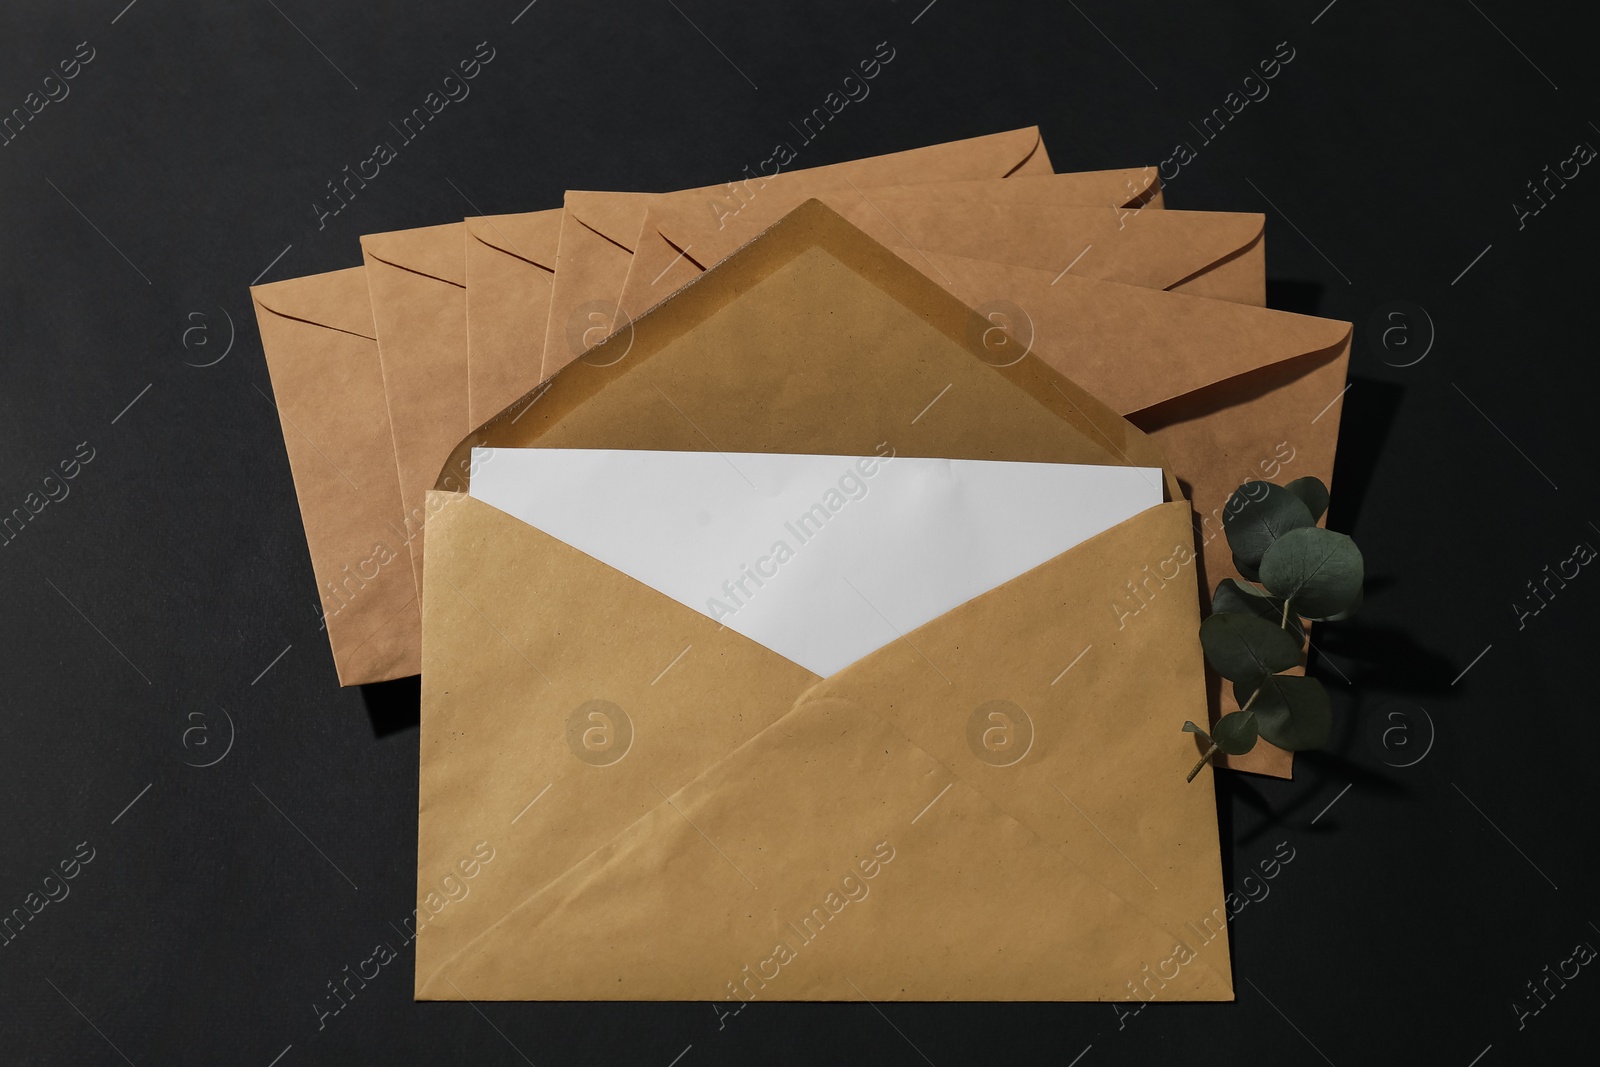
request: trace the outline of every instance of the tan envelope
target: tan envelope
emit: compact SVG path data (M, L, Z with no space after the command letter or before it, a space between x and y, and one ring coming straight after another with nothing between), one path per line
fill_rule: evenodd
M381 360L395 456L405 510L405 527L416 581L420 587L423 556L424 495L436 479L456 440L473 425L469 415L467 356L464 223L458 223L362 236L361 240Z
M1124 632L1110 608L1127 574L1192 538L1189 507L1168 474L1168 501L995 588L825 680L555 539L457 491L430 493L419 799L417 994L422 999L973 999L1232 999L1214 795L1183 780L1196 750L1178 727L1205 710L1197 589L1177 582ZM628 352L574 363L460 444L450 470L476 445L874 454L885 441L900 455L1164 466L1153 441L1032 355L1002 367L984 361L984 320L819 203L810 203L636 324ZM970 736L990 726L998 700L1030 741L1005 767ZM585 729L600 721L628 746L586 746Z
M478 426L540 381L539 369L553 283L562 210L553 209L539 212L469 218L465 222L465 261L469 424Z
M910 250L906 259L921 267L937 252L1043 269L1053 277L1073 274L1261 306L1265 304L1264 216L1250 213L1198 212L1084 205L1073 185L1056 185L1047 198L1036 192L1010 195L1013 180L985 183L997 190L988 197L941 198L940 187L904 187L893 190L850 189L818 197L882 243ZM667 201L651 207L620 300L623 313L635 317L760 232L752 219L713 225L693 205ZM1074 176L1025 179L1033 189L1049 188L1043 184Z
M416 587L405 546L404 518L364 267L254 286L251 291L340 685L362 684L412 675L419 669L420 613Z
M692 205L696 212L723 219L760 218L758 229L777 220L798 202L791 199L782 210L768 211L762 202L781 191L805 194L912 181L927 182L1049 174L1052 169L1038 129L1034 127L825 166L786 172L668 194L568 192L560 239L558 278L550 309L543 359L543 377L552 374L593 341L609 332L647 208L659 198Z

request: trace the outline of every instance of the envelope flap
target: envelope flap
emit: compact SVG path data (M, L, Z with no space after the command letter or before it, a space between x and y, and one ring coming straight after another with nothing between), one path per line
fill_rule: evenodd
M1024 128L809 169L803 172L790 172L790 177L804 176L815 179L841 179L845 174L855 183L879 185L894 181L904 181L909 173L921 181L942 181L988 177L1004 178L1029 164L1045 150L1038 126Z
M1293 358L1326 352L1347 343L1350 323L1140 287L1089 277L937 253L920 254L909 248L899 250L908 263L944 280L950 290L975 307L1004 294L1021 312L1021 321L1010 326L1037 349L1048 362L1126 416L1182 395Z
M1160 210L1131 214L1114 208L986 202L950 206L904 199L888 203L855 203L842 210L846 218L887 243L905 244L927 253L940 252L992 260L997 247L1006 249L1006 261L1040 269L1063 270L1154 288L1170 287L1246 249L1263 235L1264 215L1249 213Z
M709 999L733 1008L746 999L971 1000L1129 999L1136 978L1178 952L1167 933L964 784L886 721L844 701L811 701L796 709L681 789L667 794L653 810L474 939L418 986L421 999ZM1214 968L1180 967L1161 994L1166 999L1231 1000L1231 989Z
M628 252L632 251L650 204L659 198L659 194L627 192L568 190L564 198L564 209L577 221Z
M1144 167L1051 174L1017 174L1003 180L978 179L881 185L873 188L871 195L874 200L909 199L950 203L993 202L1012 204L1049 204L1114 207L1131 207L1148 202L1161 191L1155 167Z
M332 272L272 282L251 287L251 294L258 306L276 315L340 331L371 340L377 338L364 266Z
M1092 396L1031 356L999 365L984 344L989 322L818 202L808 202L734 256L585 356L464 440L451 459L457 470L469 468L471 447L641 448L676 451L783 452L861 456L874 454L886 440L900 455L1166 467L1150 440Z
M463 221L471 237L506 254L517 257L551 272L555 270L562 212L560 208L536 212L470 217Z
M458 223L365 235L360 238L363 252L381 262L461 287L466 286L463 223Z

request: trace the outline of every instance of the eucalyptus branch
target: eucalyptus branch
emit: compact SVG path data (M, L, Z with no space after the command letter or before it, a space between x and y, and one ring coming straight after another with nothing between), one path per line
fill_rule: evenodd
M1190 783L1218 752L1237 757L1252 750L1260 737L1289 752L1322 746L1330 735L1332 712L1327 693L1316 678L1286 673L1305 666L1307 642L1304 619L1327 622L1346 618L1360 604L1364 570L1363 557L1349 537L1317 526L1330 500L1324 484L1309 476L1283 486L1249 481L1232 494L1222 522L1239 578L1225 578L1217 585L1210 614L1200 625L1200 640L1208 665L1232 684L1240 710L1221 715L1209 733L1187 721L1183 730L1200 735L1209 746L1188 776ZM1244 686L1254 686L1247 700L1243 700Z
M1192 782L1201 770L1213 757L1220 747L1213 741L1208 749L1187 776L1186 782ZM1244 705L1239 709L1240 713L1248 712L1265 687L1265 682L1263 682Z

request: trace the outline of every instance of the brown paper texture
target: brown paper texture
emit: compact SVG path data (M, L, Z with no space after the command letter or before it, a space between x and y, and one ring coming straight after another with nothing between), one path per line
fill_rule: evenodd
M355 685L407 676L419 670L420 610L403 531L403 512L365 270L353 269L255 286L251 290L334 661L341 685Z
M1102 207L1115 210L1122 223L1135 218L1141 210L1160 210L1163 198L1152 168L1048 175L1016 175L1003 180L976 180L847 188L819 197L842 212L867 203L880 218L868 221L893 230L893 217L907 202L913 212L946 212L955 226L963 225L963 213L975 206L1002 204L1017 210L1047 211L1062 207ZM758 205L753 195L734 213L720 197L662 199L652 207L634 242L634 254L620 300L624 314L638 315L724 257L808 197L789 189L769 191ZM1007 260L1007 243L1003 235L995 235L984 258ZM897 233L881 243L905 245L905 239Z
M960 607L825 680L530 527L458 492L430 493L419 818L417 990L421 999L729 999L747 964L768 968L782 929L881 842L894 849L842 936L797 943L767 999L1231 999L1214 798L1205 785L1182 782L1195 751L1178 727L1205 711L1197 587L1176 582L1134 627L1121 630L1111 602L1124 579L1192 542L1187 506L1170 475L1165 503ZM809 204L631 328L569 367L460 443L451 469L476 445L874 454L885 442L900 455L1166 466L1152 440L1033 355L1001 367L987 360L983 318L819 204ZM1009 767L968 740L974 716L998 699L1026 714L1032 742ZM493 849L466 895L448 891L462 858ZM598 752L580 742L591 722L610 732Z
M1050 174L1050 165L1038 128L1029 128L814 168L783 172L667 194L568 192L561 230L558 274L548 320L541 379L565 365L594 339L610 332L632 254L648 207L658 199L693 206L695 211L720 210L724 217L762 218L757 230L775 221L799 202L793 196L911 181L928 182ZM781 209L770 210L760 205L780 194L792 194Z
M424 494L439 476L440 469L464 427L470 427L466 329L464 223L452 224L363 236L361 241L373 311L402 498L405 505L405 530L417 584L421 584L423 554Z
M478 426L537 383L555 270L561 213L560 209L465 219L465 261L469 424Z
M906 250L905 259L924 270L929 257L944 254L1048 270L1051 276L1076 275L1265 306L1263 215L1082 206L1071 187L1061 187L1053 202L1033 202L1008 196L944 201L911 187L889 192L860 189L819 197L881 243ZM620 299L624 314L638 315L760 231L742 220L717 227L681 205L666 204L651 208Z

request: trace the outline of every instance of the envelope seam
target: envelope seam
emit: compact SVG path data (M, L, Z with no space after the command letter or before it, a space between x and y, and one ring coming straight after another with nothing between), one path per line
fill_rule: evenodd
M376 261L400 270L456 287L465 290L467 285L432 274L385 259L367 250L366 255Z
M260 298L255 298L257 306L278 317L291 321L299 322L371 341L377 340L374 335L365 334L283 312L275 309L261 302Z

